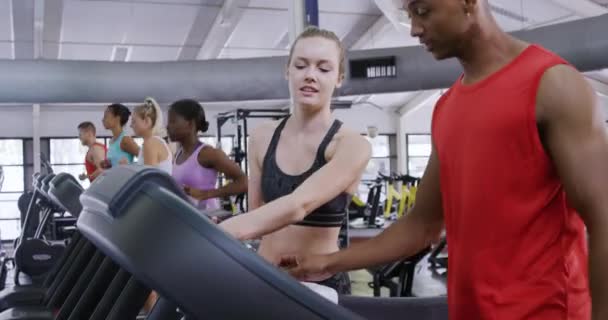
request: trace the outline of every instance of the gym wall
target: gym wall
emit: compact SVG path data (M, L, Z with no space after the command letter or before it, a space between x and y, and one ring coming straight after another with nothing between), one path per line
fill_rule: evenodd
M45 137L73 137L77 136L76 126L83 121L92 121L98 129L98 136L111 134L103 128L101 120L105 106L101 105L93 106L65 106L43 105L40 109L40 136ZM391 111L379 110L373 107L365 105L359 105L348 109L334 110L336 117L343 121L348 127L365 134L368 125L374 125L378 127L380 133L396 133L398 116ZM16 137L25 138L33 136L32 115L32 106L3 106L3 124L0 128L0 137ZM208 120L210 124L208 134L216 135L216 122L215 117L217 113L228 111L223 108L215 108L211 106L206 108ZM222 128L223 133L232 134L236 131L232 124L226 123ZM250 129L262 122L269 120L263 119L251 119L248 123ZM166 107L164 118L166 124Z

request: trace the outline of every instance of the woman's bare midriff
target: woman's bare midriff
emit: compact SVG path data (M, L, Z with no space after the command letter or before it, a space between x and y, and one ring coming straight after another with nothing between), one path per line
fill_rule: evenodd
M278 264L282 256L293 254L303 255L310 254L326 254L335 252L339 250L338 243L338 237L340 228L334 227L330 228L324 227L313 227L305 226L291 225L276 232L263 237L258 250L258 254L274 265Z

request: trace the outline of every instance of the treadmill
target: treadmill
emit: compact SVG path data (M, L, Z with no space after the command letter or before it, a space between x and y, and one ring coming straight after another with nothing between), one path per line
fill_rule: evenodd
M40 191L41 185L46 175L35 173L32 180L32 187L33 191L24 217L22 220L22 227L20 236L16 238L12 248L16 248L21 240L33 237L40 223L41 209L39 205L40 202L43 201L43 196Z
M157 292L160 298L147 320L169 319L272 319L415 319L424 320L447 319L447 309L444 298L429 300L416 298L394 299L390 302L376 298L339 298L346 301L338 306L309 289L287 274L274 267L244 245L221 230L206 216L190 205L185 194L169 175L155 168L127 164L104 172L81 196L82 209L77 225L82 235L91 241L96 247L148 288ZM418 307L418 312L408 316L408 306Z
M49 296L48 291L54 282L58 282L62 279L57 279L61 269L66 267L69 258L76 249L80 236L79 234L75 234L59 259L51 269L41 285L17 286L0 291L0 311L19 306L36 306L40 305L44 302L45 296ZM51 200L63 210L77 217L83 207L80 204L79 197L83 189L73 176L66 173L59 173L50 183L48 190L48 195Z

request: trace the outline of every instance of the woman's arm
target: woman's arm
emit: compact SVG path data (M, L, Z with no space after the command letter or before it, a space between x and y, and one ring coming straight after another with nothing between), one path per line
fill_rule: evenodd
M290 194L277 199L248 213L227 220L220 225L227 232L240 240L246 240L260 237L278 230L288 225L303 219L314 210L337 196L344 191L360 178L371 156L371 146L365 138L355 133L346 135L340 139L336 146L336 150L331 160L324 166L313 174Z
M190 188L186 188L186 192L191 196L197 199L202 200L236 195L247 192L247 178L238 165L233 161L220 149L209 147L203 147L198 155L198 160L199 164L207 168L214 169L219 173L223 173L228 180L231 180L231 182L216 189L205 190L201 190Z
M132 137L128 136L125 136L121 141L120 148L126 152L136 157L138 156L139 152L139 147Z
M157 141L153 141L152 139L149 139L143 143L143 149L144 165L155 166L159 164L159 156L158 156L160 147L161 147Z

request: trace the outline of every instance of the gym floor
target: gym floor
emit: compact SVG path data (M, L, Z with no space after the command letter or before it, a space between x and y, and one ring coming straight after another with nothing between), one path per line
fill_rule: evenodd
M429 269L429 265L427 261L428 255L417 265L412 290L414 295L420 297L441 296L447 293L446 281L448 276L435 273ZM367 270L359 270L349 273L352 284L352 294L358 296L373 296L373 291L368 284L372 281L372 276ZM383 288L381 291L381 295L387 297L389 296L388 289Z
M423 297L440 296L447 294L446 283L447 278L446 275L439 274L431 270L427 261L428 255L417 265L412 289L414 296ZM352 285L352 295L373 297L373 291L369 284L372 280L371 274L366 270L358 270L349 273ZM11 287L14 285L12 280L14 275L12 268L8 273L6 286ZM6 251L8 256L12 256L13 247L9 244L5 244L3 247ZM383 297L389 297L388 289L384 288L380 290ZM27 281L25 277L21 281Z

